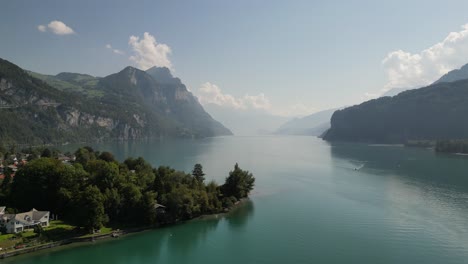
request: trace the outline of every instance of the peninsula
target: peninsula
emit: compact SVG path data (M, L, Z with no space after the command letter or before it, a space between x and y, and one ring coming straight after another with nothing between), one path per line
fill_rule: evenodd
M0 240L0 256L12 251L62 241L76 241L106 234L117 236L123 231L153 228L195 218L203 215L227 212L242 199L247 198L254 185L255 179L251 173L241 169L237 163L229 173L224 184L220 185L213 181L206 183L202 164L196 164L190 174L165 166L153 167L142 158L129 158L122 162L117 161L111 153L95 151L90 147L81 147L73 153L63 154L55 150L47 149L28 149L17 153L4 151L0 176L0 199L1 203ZM40 221L34 221L35 214L41 214ZM32 215L29 218L16 219L24 215ZM11 228L11 221L15 221L15 228Z

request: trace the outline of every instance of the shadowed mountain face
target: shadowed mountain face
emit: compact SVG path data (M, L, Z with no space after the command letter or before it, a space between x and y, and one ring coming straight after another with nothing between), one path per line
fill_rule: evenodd
M331 128L324 134L324 139L332 141L349 141L383 143L403 143L409 140L429 140L463 138L468 138L468 123L466 117L468 113L468 79L449 83L445 82L434 84L427 87L405 91L393 97L383 97L341 110L334 112L331 121Z
M205 137L232 134L229 130L208 115L198 101L185 87L178 78L173 78L168 69L163 69L154 77L144 71L128 67L118 73L102 78L98 78L88 75L72 73L61 73L55 76L27 72L7 61L0 59L0 112L4 124L0 130L0 136L3 142L30 144L54 143L116 139L124 140L157 137Z
M210 116L204 109L197 99L192 93L188 91L186 87L179 78L174 78L168 68L162 67L164 68L152 67L145 72L160 84L161 92L167 106L165 113L171 118L183 124L190 129L197 133L210 136L225 135L232 135L232 132Z
M331 122L331 127L324 135L324 140L337 141L351 141L385 143L404 143L410 140L468 139L468 123L466 119L468 112L468 63L459 69L448 72L431 85L423 88L404 91L404 89L395 89L388 91L393 93L383 97L338 111L333 114Z

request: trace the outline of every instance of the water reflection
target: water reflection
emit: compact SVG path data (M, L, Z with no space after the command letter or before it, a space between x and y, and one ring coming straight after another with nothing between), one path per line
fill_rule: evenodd
M194 163L187 164L187 161L200 155L200 153L206 153L211 148L214 138L198 139L170 139L158 140L154 139L150 140L126 141L122 142L112 142L88 144L95 149L101 151L108 151L114 154L117 159L122 161L128 157L143 157L154 166L165 165L170 165L180 170L191 169ZM87 144L70 144L59 148L63 151L74 151L78 148Z
M248 200L235 209L231 212L223 216L217 215L209 216L205 219L196 220L189 223L180 225L175 228L170 228L171 234L167 241L167 248L170 249L171 253L167 255L171 263L191 263L192 261L193 254L197 254L199 248L204 247L208 247L213 250L217 250L216 238L212 235L225 227L219 223L227 222L227 226L231 229L239 230L245 227L249 219L253 215L254 207L252 201Z
M247 200L241 206L237 208L226 217L226 220L230 229L234 231L240 230L244 229L248 221L253 217L254 213L254 204L251 200Z
M430 150L424 149L393 146L376 146L360 144L352 144L339 143L332 144L331 153L335 160L335 167L343 167L352 170L361 170L376 174L394 174L413 179L440 186L447 185L458 190L468 192L468 158L454 155L439 155ZM348 164L343 163L341 160L347 160Z
M429 150L399 147L370 146L357 144L333 144L331 151L333 158L335 172L333 176L334 189L337 194L347 200L358 204L364 209L361 213L374 212L374 221L385 223L390 230L389 242L400 243L408 241L408 237L412 238L414 246L431 245L442 250L452 250L452 253L468 253L468 227L465 222L468 217L468 159L450 155L438 155ZM440 252L428 252L428 254L440 254Z

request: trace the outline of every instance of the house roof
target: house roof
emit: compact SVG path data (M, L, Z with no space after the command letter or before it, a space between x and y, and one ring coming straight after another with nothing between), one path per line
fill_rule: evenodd
M154 206L155 209L160 208L167 208L165 206L160 204L156 203Z
M30 210L32 211L22 213L14 214L4 214L3 217L5 219L13 219L27 225L32 224L36 221L38 221L50 212L48 211L38 211L35 209Z
M40 219L49 213L49 211L38 211L34 209L33 210L33 219L37 219L38 220Z

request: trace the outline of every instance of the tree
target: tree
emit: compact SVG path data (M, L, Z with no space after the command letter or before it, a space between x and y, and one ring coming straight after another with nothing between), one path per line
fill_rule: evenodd
M41 157L48 158L52 157L52 151L48 148L46 148L42 151L41 156Z
M44 231L42 226L39 224L37 225L35 225L33 229L34 230L34 234L35 232L39 238L43 233L43 231Z
M113 188L118 180L119 172L119 168L117 164L109 162L102 160L92 160L88 161L85 167L90 174L90 179L103 193L106 188Z
M103 160L107 162L114 162L115 160L115 159L112 153L105 151L103 152L99 155L99 159Z
M205 174L204 174L202 165L200 164L195 164L192 172L192 176L200 183L204 182L205 178L204 179Z
M11 179L12 181L11 174L11 169L7 168L4 173L4 178L0 186L0 190L5 196L9 195L11 186Z
M238 199L248 197L248 195L254 186L255 179L251 173L247 171L241 170L236 162L233 172L232 170L226 179L225 183L222 187L222 193L224 197L228 197L232 196Z
M95 159L95 154L92 148L90 147L81 147L83 148L79 148L75 153L76 159L77 162L83 164L81 165L86 165L87 162Z
M89 231L96 229L100 229L108 220L105 212L103 204L104 200L103 196L97 187L92 185L87 187L83 190L76 201L73 212L74 212L74 216L72 222L73 220L77 226L83 227Z
M61 213L63 209L66 209L66 203L64 194L69 193L68 197L74 197L77 189L84 181L87 175L79 166L69 166L64 164L58 160L49 158L41 158L32 161L23 166L17 171L11 187L10 201L17 209L24 210L29 210L33 208L48 210L58 213Z

